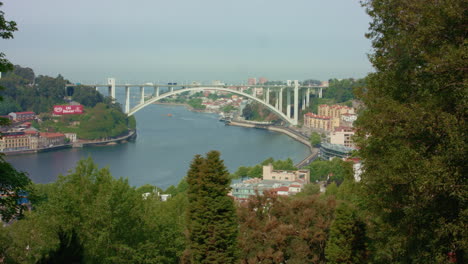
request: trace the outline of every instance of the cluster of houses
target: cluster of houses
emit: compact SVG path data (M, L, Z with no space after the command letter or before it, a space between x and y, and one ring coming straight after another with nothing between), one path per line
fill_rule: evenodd
M215 112L219 112L223 107L230 105L234 107L239 108L243 102L244 100L242 96L234 95L231 96L231 98L219 98L215 100L208 99L208 95L214 91L205 91L204 94L205 97L202 98L202 105L205 105L207 110Z
M323 104L318 106L318 114L310 113L306 113L304 116L304 126L318 132L326 135L326 141L321 143L320 153L321 157L328 160L334 157L347 158L352 151L356 149L353 139L355 132L353 125L354 121L358 118L354 108L341 105L329 105Z
M231 192L228 194L233 197L237 201L242 202L247 200L251 196L258 194L262 194L265 190L277 195L286 196L294 195L302 191L304 185L310 183L310 174L309 170L299 170L295 171L285 170L274 170L272 164L270 164L263 167L263 171L262 178L254 178L235 183L231 185Z
M34 112L14 112L7 115L13 123L13 127L2 128L2 136L0 139L0 152L8 153L11 152L34 151L46 148L63 145L68 142L75 142L77 138L75 133L60 133L40 132L32 126L30 121L34 120L37 118Z

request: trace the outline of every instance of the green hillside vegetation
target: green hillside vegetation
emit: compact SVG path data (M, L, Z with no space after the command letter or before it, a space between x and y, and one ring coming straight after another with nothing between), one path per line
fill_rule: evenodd
M4 99L0 105L0 114L5 115L14 111L34 111L39 115L43 122L34 122L34 126L40 130L46 132L77 133L77 136L82 139L95 139L108 138L120 136L128 132L128 129L136 129L136 121L133 116L128 117L122 112L120 104L112 102L109 98L104 96L93 88L88 87L78 86L65 90L65 84L70 83L61 76L54 78L47 76L41 76L35 77L33 70L29 68L24 68L16 65L13 70L4 74L0 80L0 85L6 87L0 94ZM61 104L67 104L65 98L72 94L71 99L85 106L85 110L83 115L65 115L58 117L52 117L51 113L54 105Z
M65 86L69 82L60 75L54 78L52 77L40 75L36 77L32 69L28 68L23 68L15 64L13 71L2 73L2 77L0 80L0 86L4 87L4 91L0 91L0 95L5 99L5 104L2 103L0 115L5 115L13 111L33 111L37 113L51 112L54 104L64 104Z
M239 167L235 173L230 176L235 179L244 177L257 178L261 178L262 176L263 170L263 166L266 165L271 164L273 165L273 169L278 170L297 170L297 169L294 165L292 159L289 158L285 160L276 160L276 161L272 158L268 158L259 164L249 167L243 166Z
M42 131L69 133L77 133L78 138L91 140L95 139L110 138L121 136L128 133L128 129L135 129L135 120L133 116L127 117L120 109L120 105L109 105L102 103L97 103L93 108L85 108L84 114L80 115L65 115L58 117L52 117L49 115L41 115L43 122L33 124Z

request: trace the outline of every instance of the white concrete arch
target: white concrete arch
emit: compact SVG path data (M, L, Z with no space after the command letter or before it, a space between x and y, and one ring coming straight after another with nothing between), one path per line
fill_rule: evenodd
M164 98L174 95L189 91L197 91L210 90L223 91L240 95L253 100L260 103L265 106L282 119L292 125L296 125L294 120L289 118L283 113L277 109L273 106L258 98L249 94L242 92L226 88L218 87L196 87L192 88L186 88L167 92L158 96L151 98L143 103L138 105L133 108L128 112L128 116L134 115L134 114L147 106Z

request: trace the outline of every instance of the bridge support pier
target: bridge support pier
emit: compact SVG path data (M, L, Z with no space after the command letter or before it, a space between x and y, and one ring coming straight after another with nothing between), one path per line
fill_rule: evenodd
M270 88L267 88L266 95L266 99L265 100L267 104L269 104L270 94Z
M140 88L140 104L143 104L145 99L145 91L143 86L141 87Z
M108 78L108 96L111 97L112 100L115 101L115 87L116 85L115 78Z
M275 109L279 109L278 108L279 104L278 106L279 100L278 102L279 98L277 96L275 100L275 106L274 104Z
M305 91L303 91L302 94L302 110L305 110L306 104L306 98Z
M283 89L285 88L280 88L279 95L279 111L282 112L283 98Z
M319 88L319 93L318 97L321 98L322 98L322 87Z
M130 90L128 86L125 86L125 92L126 96L125 103L125 112L127 115L130 111Z
M159 97L159 87L154 87L154 95L155 97Z
M310 88L307 88L306 95L306 107L309 107L310 103Z
M287 89L287 117L291 119L292 118L291 113L291 93L290 89Z
M298 124L298 119L299 101L299 85L298 80L294 80L294 116L293 124L296 125Z

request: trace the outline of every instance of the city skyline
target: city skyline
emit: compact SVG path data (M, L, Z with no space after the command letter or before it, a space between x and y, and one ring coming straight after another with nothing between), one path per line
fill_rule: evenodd
M103 82L109 76L125 82L142 81L202 81L221 80L227 83L245 81L250 77L264 77L270 80L300 79L359 78L372 71L366 55L371 52L370 43L365 37L370 19L358 2L342 0L322 1L295 1L286 3L282 1L238 1L230 3L208 0L194 2L186 1L171 2L142 0L137 3L104 0L97 3L87 0L74 3L52 0L37 2L19 0L4 2L3 10L7 20L17 21L19 31L14 33L15 39L2 41L3 51L12 63L31 68L38 74L56 76L61 73L65 78L78 82Z

